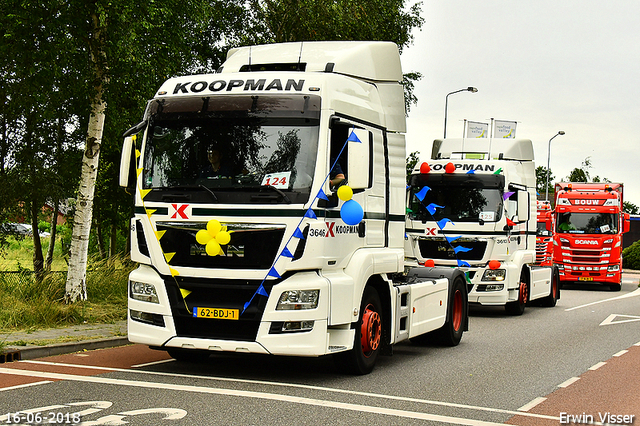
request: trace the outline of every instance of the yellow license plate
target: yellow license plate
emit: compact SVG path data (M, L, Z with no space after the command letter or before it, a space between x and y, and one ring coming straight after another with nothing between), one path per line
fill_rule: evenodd
M579 277L579 281L593 281L593 277Z
M200 307L193 307L193 317L200 318L220 319L231 320L239 320L239 310L237 309L216 308Z

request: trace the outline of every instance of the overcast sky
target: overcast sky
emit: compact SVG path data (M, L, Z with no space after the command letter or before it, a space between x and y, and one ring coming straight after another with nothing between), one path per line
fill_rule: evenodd
M462 92L448 97L447 137L463 137L463 119L488 123L492 119L517 121L516 137L532 139L537 163L546 167L549 141L560 129L567 133L551 141L550 168L557 181L565 178L589 156L592 166L589 174L625 184L625 200L640 206L640 53L640 0L585 1L581 0L482 0L425 0L422 7L425 20L422 31L415 31L415 43L402 53L403 71L420 71L424 78L416 84L417 106L412 106L407 123L407 152L420 151L422 160L428 160L432 141L443 136L445 98L447 93L470 86L478 87L478 93Z

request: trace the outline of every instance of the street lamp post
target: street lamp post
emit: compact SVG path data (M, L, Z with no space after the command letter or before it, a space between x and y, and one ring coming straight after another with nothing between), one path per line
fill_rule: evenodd
M551 141L556 137L559 135L563 135L566 133L565 132L561 130L549 140L548 149L548 158L546 175L545 194L545 201L548 201L548 190L550 170L549 171L550 165L550 151Z
M465 91L468 91L474 93L478 91L478 89L474 87L468 87L466 88L451 92L446 95L445 101L445 105L444 126L444 138L446 138L447 114L448 102L448 99L449 95Z

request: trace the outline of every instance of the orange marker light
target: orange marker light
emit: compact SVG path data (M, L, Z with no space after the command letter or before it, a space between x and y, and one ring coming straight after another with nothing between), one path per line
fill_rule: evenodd
M499 261L495 260L491 260L488 264L489 268L493 270L498 269L501 265L501 263Z
M434 267L435 265L435 263L433 259L429 259L425 261L424 264L427 267Z
M423 162L420 167L420 173L423 174L429 173L431 170L431 169L427 162Z

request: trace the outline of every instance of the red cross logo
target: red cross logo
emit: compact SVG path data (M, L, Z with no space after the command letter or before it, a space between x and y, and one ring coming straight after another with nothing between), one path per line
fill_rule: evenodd
M326 224L328 228L327 232L326 237L335 237L334 230L335 222L330 222L332 223L326 222Z
M182 219L188 219L188 217L185 211L188 206L188 204L172 204L172 206L175 211L171 217L173 219L179 218L178 217L178 216Z

